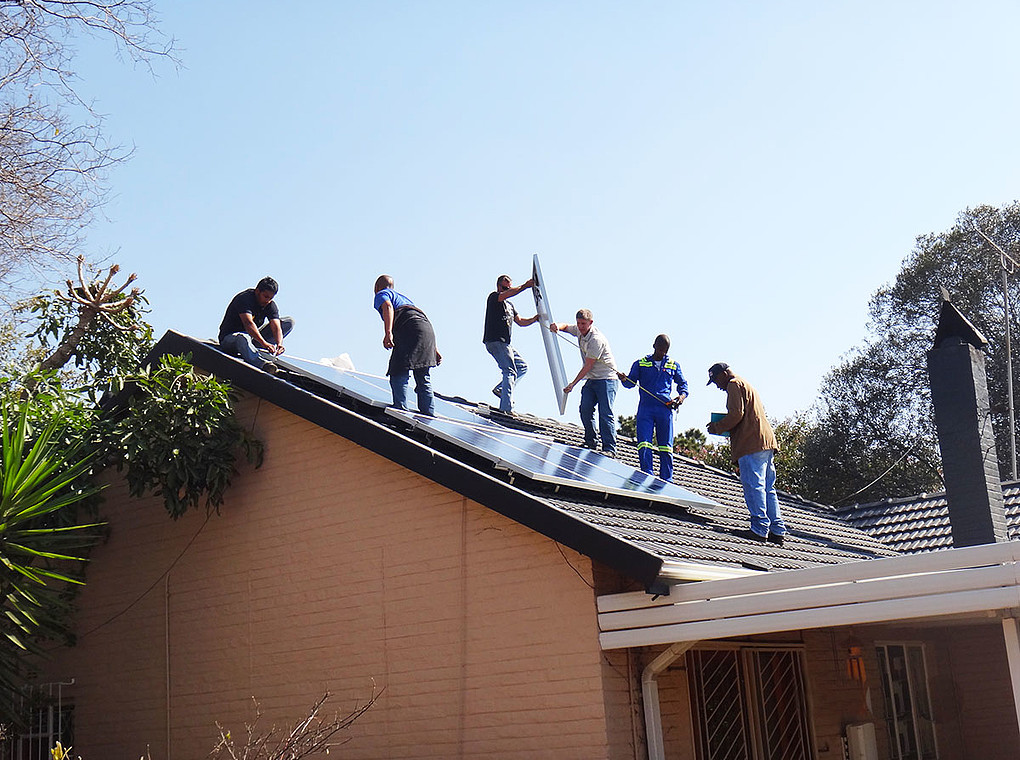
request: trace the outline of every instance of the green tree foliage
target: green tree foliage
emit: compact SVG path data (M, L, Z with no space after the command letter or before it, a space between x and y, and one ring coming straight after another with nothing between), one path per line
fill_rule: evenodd
M234 393L230 387L211 376L198 374L185 357L164 356L156 368L148 368L133 377L126 411L115 423L112 437L132 495L141 496L149 492L161 495L169 515L176 520L189 509L199 507L204 500L207 509L214 508L218 511L235 470L239 452L256 467L262 465L262 443L239 424L233 412Z
M68 425L56 405L50 419L37 428L38 409L26 402L17 405L9 399L3 399L0 435L0 610L0 720L9 721L16 718L14 699L25 676L25 654L40 652L40 641L66 640L71 636L68 626L71 598L68 587L83 583L84 562L100 535L100 526L88 518L90 511L82 509L100 489L91 480L98 451L82 438L76 424Z
M893 283L879 289L871 299L869 337L826 376L818 402L818 421L803 443L805 495L827 503L897 497L942 489L940 462L933 421L926 361L927 351L931 349L939 312L941 286L948 291L954 303L991 341L987 351L988 382L1001 471L1005 475L1009 449L1006 388L1006 358L1003 340L1005 318L999 253L978 233L979 229L1006 251L1020 251L1020 204L1014 203L1001 208L983 206L963 211L949 230L920 236ZM1009 278L1010 304L1020 304L1020 283L1015 275ZM1010 323L1013 334L1018 332L1016 309L1011 307Z
M123 470L132 494L157 493L174 519L190 508L220 509L240 455L259 465L263 447L233 416L233 393L227 384L195 372L184 357L164 357L155 367L139 372L140 351L149 347L151 330L140 318L141 296L122 309L127 295L109 292L110 303L119 308L104 312L111 319L92 317L81 331L83 304L69 311L67 294L49 292L34 299L20 315L29 322L7 323L1 330L12 341L3 355L0 401L3 407L0 474L0 608L0 723L16 721L10 702L24 674L25 655L40 651L40 642L67 638L74 587L82 582L82 565L98 535L93 512L97 472L113 464ZM98 388L126 388L106 410L94 402ZM81 284L74 292L97 294L102 289Z

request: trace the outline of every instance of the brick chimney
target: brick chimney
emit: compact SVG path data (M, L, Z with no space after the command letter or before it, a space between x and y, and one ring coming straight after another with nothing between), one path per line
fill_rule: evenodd
M934 346L927 356L932 399L941 454L954 548L1008 540L997 454L990 411L983 350L988 340L949 302L948 293L944 292Z

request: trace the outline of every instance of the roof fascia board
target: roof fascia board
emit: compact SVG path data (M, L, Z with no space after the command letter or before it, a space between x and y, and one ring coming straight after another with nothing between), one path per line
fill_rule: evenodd
M1013 586L1017 584L1017 565L1011 563L968 570L954 570L920 576L912 575L850 583L829 585L749 596L738 596L675 604L668 606L600 614L599 627L604 631L674 624L710 619L718 619L747 616L751 612L756 615L778 612L817 609L834 606L890 600L907 600L932 594L971 591Z
M654 599L641 591L601 596L597 599L599 613L636 608L640 606L662 606L688 601L806 588L822 585L960 569L965 569L1020 561L1020 540L962 548L799 569L765 573L739 578L672 585L668 593Z
M1012 610L1020 607L1020 590L1014 586L963 592L931 594L919 597L842 605L758 615L754 614L740 617L606 632L600 633L600 643L603 650L670 644L681 642L860 624L909 620L955 613L976 613L994 609Z
M273 376L187 336L169 330L144 360L148 365L163 355L191 354L193 364L304 419L425 477L545 536L602 563L647 586L655 583L662 565L662 559L633 544L609 534L516 487L490 476L376 422Z

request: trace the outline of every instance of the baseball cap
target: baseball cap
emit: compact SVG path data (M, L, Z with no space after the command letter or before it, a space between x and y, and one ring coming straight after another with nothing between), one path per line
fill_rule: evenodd
M711 385L717 375L722 372L729 369L729 365L724 362L719 362L714 364L708 369L709 379L706 385Z

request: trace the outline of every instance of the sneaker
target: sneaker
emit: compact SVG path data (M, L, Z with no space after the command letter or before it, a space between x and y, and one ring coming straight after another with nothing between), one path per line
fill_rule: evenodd
M278 365L272 362L267 362L261 366L261 370L271 375L276 375L278 371Z
M750 529L744 529L734 532L735 536L758 543L767 543L767 537L759 534Z
M770 532L767 537L767 542L775 545L779 547L783 547L786 534L779 534Z

